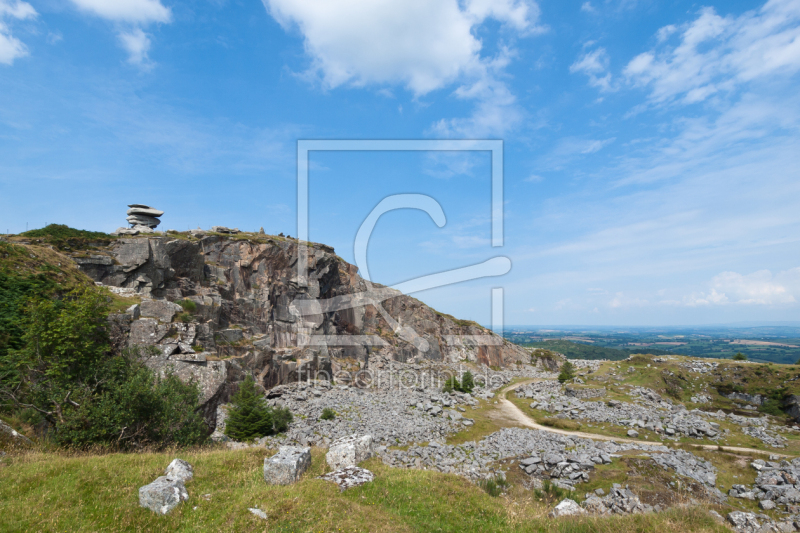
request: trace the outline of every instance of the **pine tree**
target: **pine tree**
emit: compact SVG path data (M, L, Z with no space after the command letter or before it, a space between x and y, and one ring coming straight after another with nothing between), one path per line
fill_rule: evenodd
M231 399L231 405L226 422L225 434L235 440L244 441L269 435L286 430L292 419L291 413L285 408L274 409L267 405L262 394L258 389L252 377L248 376Z
M572 363L567 360L562 366L561 371L558 377L559 382L563 383L572 380L575 376L575 372L574 367Z
M469 370L464 373L462 377L461 390L466 393L471 393L474 387L474 379L472 374Z

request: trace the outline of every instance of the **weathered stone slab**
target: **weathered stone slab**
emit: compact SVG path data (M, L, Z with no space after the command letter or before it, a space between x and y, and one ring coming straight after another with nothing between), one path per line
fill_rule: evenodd
M331 443L329 450L326 455L326 460L330 467L336 470L349 466L354 466L373 456L373 439L371 435L364 435L360 436L355 435L339 439Z
M371 471L355 466L349 466L324 475L321 478L335 483L342 491L374 481L374 475Z
M140 315L143 317L155 318L165 323L170 323L173 319L175 315L183 311L183 308L177 304L166 300L145 300L140 305Z
M138 215L150 217L161 217L164 213L163 211L148 207L133 207L128 209L126 215Z
M264 478L267 484L276 485L286 485L294 483L299 480L300 476L307 470L311 463L310 447L303 447L283 446L279 448L279 452L271 457L265 458L263 470Z

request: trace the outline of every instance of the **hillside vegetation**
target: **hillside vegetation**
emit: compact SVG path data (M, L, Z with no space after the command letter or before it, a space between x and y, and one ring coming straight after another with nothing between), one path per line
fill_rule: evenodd
M560 353L571 359L596 360L622 360L627 358L633 354L642 353L643 349L633 350L627 350L603 347L563 340L548 340L540 342L526 343L522 345L528 348L542 349ZM648 347L644 353L655 355L661 355L672 354L672 352L656 349L649 349Z

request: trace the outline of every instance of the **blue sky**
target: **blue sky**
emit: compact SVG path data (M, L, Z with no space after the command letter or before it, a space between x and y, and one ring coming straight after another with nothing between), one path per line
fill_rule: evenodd
M486 153L313 153L310 174L310 239L333 245L345 259L353 261L353 238L366 215L384 196L406 192L429 194L443 206L448 223L440 229L422 212L406 210L384 214L370 241L370 271L375 281L390 284L504 255L514 263L509 275L430 290L414 295L443 311L489 324L491 287L504 286L506 324L664 325L800 320L800 94L800 0L701 2L633 0L558 2L514 0L241 0L0 0L0 231L16 232L54 222L109 232L124 224L125 205L136 201L165 210L164 229L220 225L296 235L296 139L503 139L505 156L505 247L490 247L490 159Z

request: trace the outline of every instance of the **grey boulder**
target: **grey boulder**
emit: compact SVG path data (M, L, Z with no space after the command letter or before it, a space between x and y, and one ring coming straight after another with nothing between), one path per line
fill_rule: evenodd
M157 218L149 216L139 215L130 215L125 218L130 223L136 225L141 225L151 227L155 227L159 225L161 221Z
M140 305L140 317L155 318L164 323L170 323L175 315L183 311L182 307L172 302L165 300L145 300Z
M267 484L274 485L286 485L294 483L299 480L300 476L307 470L311 463L310 447L281 446L277 454L271 457L265 458L263 470L264 478Z
M175 458L168 466L165 472L165 477L179 480L183 483L185 483L193 478L193 468L187 461Z
M332 442L326 455L326 460L329 466L335 470L350 466L354 466L363 461L373 456L373 437L370 435L354 435L338 439Z
M139 491L139 498L140 506L147 508L154 512L164 515L168 513L182 502L188 500L189 496L183 482L179 479L162 476L151 483L140 488Z
M581 507L578 503L570 499L563 499L553 510L549 515L550 517L555 518L566 516L573 516L586 514L586 510Z

